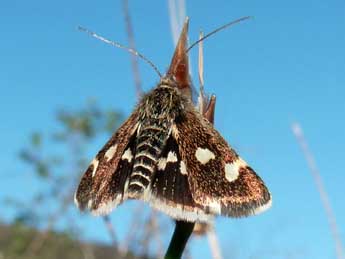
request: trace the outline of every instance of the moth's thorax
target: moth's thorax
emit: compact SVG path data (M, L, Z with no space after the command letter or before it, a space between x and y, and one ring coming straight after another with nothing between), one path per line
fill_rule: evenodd
M187 100L180 92L180 90L173 83L173 81L162 80L158 85L158 86L145 95L139 105L140 120L144 120L149 118L156 119L165 119L171 121L178 117L182 115L183 111L184 111Z

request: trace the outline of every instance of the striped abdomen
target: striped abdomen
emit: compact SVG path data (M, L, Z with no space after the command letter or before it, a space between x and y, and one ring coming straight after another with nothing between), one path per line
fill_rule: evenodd
M169 133L169 128L165 125L156 121L150 121L141 126L137 136L136 142L136 148L133 169L129 179L128 192L130 198L139 198L144 192L150 184L155 172L157 162L164 146Z

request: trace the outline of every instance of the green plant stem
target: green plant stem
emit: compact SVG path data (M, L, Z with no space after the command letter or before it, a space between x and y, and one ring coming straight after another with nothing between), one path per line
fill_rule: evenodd
M175 229L174 232L164 259L177 259L181 258L183 252L187 242L193 231L195 223L188 222L182 221L176 221Z

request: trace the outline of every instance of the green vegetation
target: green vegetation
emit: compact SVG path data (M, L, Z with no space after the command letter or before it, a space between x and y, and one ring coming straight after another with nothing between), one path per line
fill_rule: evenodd
M101 259L105 258L110 259L144 259L144 257L135 256L130 252L123 256L115 247L104 245L78 241L68 234L49 231L45 237L45 233L39 232L33 228L24 225L20 223L17 223L12 225L0 225L0 259L79 259L90 258L95 259ZM37 238L44 241L44 245L39 250L35 251L31 248L32 240Z

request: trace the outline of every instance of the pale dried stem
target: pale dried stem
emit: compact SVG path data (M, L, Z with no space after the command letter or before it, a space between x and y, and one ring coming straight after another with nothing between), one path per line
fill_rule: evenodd
M214 113L214 108L210 107L209 106L209 100L206 96L204 90L204 64L203 45L203 41L200 41L199 44L198 70L199 80L200 85L199 102L199 110L209 121L213 123ZM212 222L208 224L207 235L213 259L222 259L222 255L217 236ZM202 30L199 35L199 39L200 39L204 38ZM207 108L212 109L213 109L212 113L208 113Z
M113 246L115 247L119 246L117 244L117 241L115 231L113 225L109 216L106 216L102 217L102 218L111 239Z
M178 20L176 15L177 13L176 9L176 4L175 0L168 0L168 5L170 21L172 35L173 41L174 46L176 46L178 40L179 34L179 29Z
M218 238L213 225L211 223L207 232L207 234L209 245L211 250L212 258L215 259L220 259L224 258L222 256L221 250L219 244Z
M316 162L309 148L304 136L301 126L297 123L293 123L291 127L294 134L303 152L307 162L309 168L316 185L316 187L320 195L321 201L326 213L332 235L335 242L335 247L336 251L337 259L344 259L344 255L343 248L340 236L338 226L337 228L336 218L331 206L329 198L325 188L319 171L317 167Z
M151 211L151 212L145 223L145 227L141 242L142 246L142 254L144 255L148 255L149 253L150 239L151 241L152 236L154 236L153 221L155 211Z
M200 85L199 89L198 106L200 113L204 114L205 111L207 106L208 101L205 95L204 88L204 62L203 49L203 45L202 40L199 44L198 61L198 69L199 85ZM199 38L200 40L203 36L203 32L201 30L199 34Z
M134 238L134 236L137 232L139 228L140 220L139 221L137 215L143 215L142 211L144 210L144 207L142 203L140 203L137 207L132 215L133 215L131 225L130 223L130 228L124 240L125 240L121 246L120 244L120 251L122 255L126 255L127 254L129 249L129 245L133 242Z
M135 49L135 43L133 29L128 6L128 0L123 0L123 9L126 27L127 37L128 35L129 46L130 48ZM135 85L137 98L139 99L143 93L141 84L141 80L139 70L138 61L137 56L133 55L129 55L131 56L131 62Z
M186 13L185 0L168 0L168 6L170 22L173 41L175 47L177 43L179 38L180 33L186 18ZM189 62L189 71L190 75L192 75L192 71L191 62Z
M179 25L181 28L183 24L186 16L186 7L185 0L178 0L178 9Z
M180 31L183 25L185 18L186 14L185 1L183 0L168 0L168 5L170 22L173 41L175 47L177 43L179 38Z
M153 233L156 241L157 247L157 254L158 258L163 258L164 255L163 244L161 236L160 225L159 226L158 216L159 216L156 211L153 210L151 215L152 221Z
M160 227L158 221L158 215L157 211L153 210L151 210L150 214L146 222L145 223L145 228L143 236L142 243L143 255L147 255L149 251L150 244L152 241L152 239L156 239L154 243L157 247L157 251L156 252L157 258L163 258L164 254L163 247L162 239L161 238L161 232Z
M204 91L204 62L203 47L203 43L202 40L199 44L198 67L198 71L200 87L200 91L203 95ZM202 39L203 37L203 33L201 30L199 34L199 39Z

